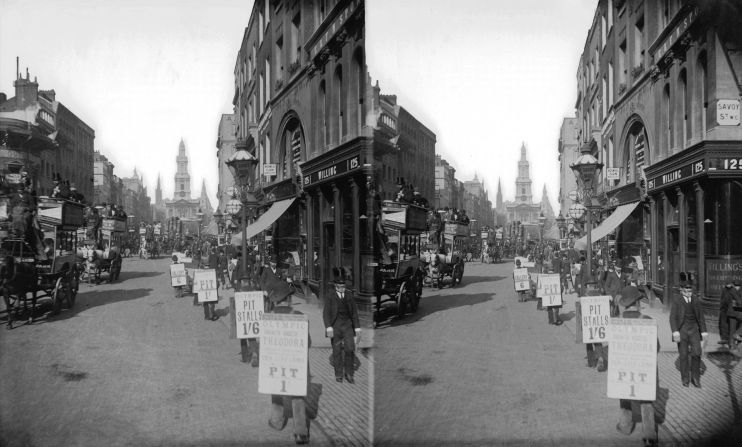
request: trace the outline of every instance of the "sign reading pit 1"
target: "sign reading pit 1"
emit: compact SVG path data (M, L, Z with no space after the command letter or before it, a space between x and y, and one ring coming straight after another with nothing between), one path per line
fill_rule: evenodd
M257 392L265 394L296 396L306 396L308 385L308 321L306 315L282 314L267 313L262 316L260 334L259 384Z
M193 282L193 293L198 293L198 302L201 303L218 301L217 286L216 273L214 269L201 269L195 271Z

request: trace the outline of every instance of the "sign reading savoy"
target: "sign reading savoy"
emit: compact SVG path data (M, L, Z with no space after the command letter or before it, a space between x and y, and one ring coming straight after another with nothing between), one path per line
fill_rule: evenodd
M316 183L328 180L332 178L356 169L360 168L360 157L357 155L347 159L336 163L330 166L307 174L304 178L304 185L305 187Z

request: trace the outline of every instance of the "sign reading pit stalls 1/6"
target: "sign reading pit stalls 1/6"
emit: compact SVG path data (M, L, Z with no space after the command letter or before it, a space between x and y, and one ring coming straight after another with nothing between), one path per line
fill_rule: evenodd
M657 328L656 321L652 319L640 319L612 318L608 331L610 360L608 364L607 387L607 397L621 399L652 401L656 399L657 377Z
M610 321L610 296L585 296L580 298L582 334L583 343L597 343L607 341L607 332Z
M260 334L260 322L263 316L264 310L263 291L253 291L251 292L236 292L234 298L234 305L237 334L236 335L238 339L245 339L258 338Z
M308 321L306 315L283 314L266 313L262 316L260 334L259 373L259 381L258 392L264 394L296 396L306 396L308 385Z
M195 271L193 281L193 293L198 293L198 302L201 303L218 301L216 273L214 269L201 269Z

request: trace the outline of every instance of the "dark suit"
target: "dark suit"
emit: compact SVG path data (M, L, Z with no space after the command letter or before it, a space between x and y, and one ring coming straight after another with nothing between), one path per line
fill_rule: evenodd
M680 333L680 340L678 344L680 363L681 376L683 383L687 383L691 378L696 382L700 382L701 333L707 333L706 323L700 306L700 302L697 297L693 293L690 303L686 303L682 296L675 298L671 305L670 318L671 331Z
M613 271L608 271L606 274L605 284L604 285L605 293L613 298L620 292L623 286L623 282L620 273Z
M333 290L325 301L323 312L323 319L325 328L333 328L332 345L335 374L336 378L341 378L345 375L352 377L354 372L355 330L360 328L357 306L351 291L346 290L342 299L338 296L337 292Z

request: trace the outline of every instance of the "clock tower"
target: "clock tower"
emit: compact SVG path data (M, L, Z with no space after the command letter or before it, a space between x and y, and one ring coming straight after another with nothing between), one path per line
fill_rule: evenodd
M184 143L181 137L178 154L176 158L177 166L176 174L174 178L175 182L174 195L173 200L191 200L191 192L190 187L191 183L190 176L188 172L188 157L186 156Z

